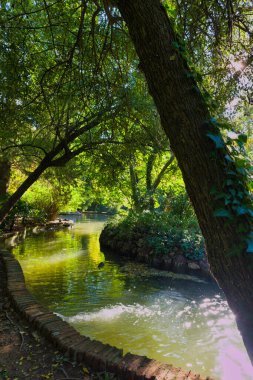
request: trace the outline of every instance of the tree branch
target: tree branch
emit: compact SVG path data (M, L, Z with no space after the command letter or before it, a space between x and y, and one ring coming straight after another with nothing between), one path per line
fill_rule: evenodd
M152 192L154 192L156 190L160 183L165 173L174 160L175 158L175 157L173 154L170 158L165 164L158 175L152 186Z

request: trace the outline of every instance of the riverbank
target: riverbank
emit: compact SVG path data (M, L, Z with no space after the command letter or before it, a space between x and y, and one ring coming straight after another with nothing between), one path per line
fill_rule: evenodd
M3 278L6 270L8 281L3 282L11 301L3 302L3 310L7 319L12 326L16 327L15 336L20 335L20 341L15 344L15 340L6 345L4 341L2 345L7 357L7 361L0 362L2 366L0 374L2 379L21 380L28 378L33 380L42 379L62 380L115 379L138 380L150 379L165 380L172 377L176 380L187 379L208 379L194 374L190 371L186 372L179 368L150 359L145 356L134 355L130 353L123 355L123 351L117 348L83 336L56 315L38 303L26 288L23 273L19 263L9 251L0 251L0 257L4 264ZM78 371L80 377L73 377L66 372L65 365L72 365L71 370ZM29 325L20 321L18 315L23 315L29 323ZM48 342L48 338L61 351L55 350ZM55 371L62 371L65 377L60 377ZM6 338L11 334L10 325L8 326ZM12 308L11 304L15 306L18 314L17 316ZM92 368L94 373L86 367L86 362ZM63 355L59 352L67 352L68 356Z
M130 216L115 223L113 222L106 225L102 231L100 237L100 244L102 249L110 251L116 254L135 261L144 263L151 267L176 273L193 275L207 279L212 279L208 262L204 249L199 241L198 231L190 232L186 231L187 236L185 238L183 229L178 228L166 231L166 226L159 221L157 224L153 223L151 217Z
M6 231L0 230L0 245L8 249L14 247L20 243L28 236L36 235L44 232L53 231L58 231L64 229L72 228L74 224L73 220L57 218L56 220L47 222L43 224L36 224L28 226L20 226L15 228L11 231Z
M0 380L41 380L45 379L60 380L72 378L76 380L86 380L95 379L99 380L104 378L102 373L93 373L81 364L72 362L45 339L34 330L31 327L25 320L21 320L20 317L12 307L6 291L6 276L2 261L0 260L0 357Z

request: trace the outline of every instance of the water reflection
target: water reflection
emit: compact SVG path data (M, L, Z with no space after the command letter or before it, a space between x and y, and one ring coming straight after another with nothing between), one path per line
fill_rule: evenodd
M193 277L176 275L148 268L143 264L130 263L104 255L100 250L98 239L104 220L93 220L90 218L79 221L72 230L46 233L33 237L29 237L13 251L19 260L25 273L27 285L39 300L72 324L82 333L132 352L148 356L205 374L210 374L222 380L253 380L253 371L235 325L234 319L219 289ZM98 263L105 261L104 268L98 269Z

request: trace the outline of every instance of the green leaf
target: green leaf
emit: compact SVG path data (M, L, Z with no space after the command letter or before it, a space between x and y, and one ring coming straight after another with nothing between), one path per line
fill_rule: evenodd
M253 253L253 233L252 231L249 235L249 239L248 237L247 242L248 243L246 252L249 253Z
M179 49L180 46L179 45L177 41L173 41L172 44L172 45L175 49Z
M236 158L236 166L239 167L245 167L245 166L247 163L245 159L246 158Z
M232 203L231 199L227 198L225 200L225 204L226 206Z
M252 254L253 254L253 238L251 238L251 239L247 241L247 248L246 252Z
M246 143L248 138L246 134L239 134L238 136L238 140L243 143Z
M191 72L187 71L186 74L187 78L193 78L194 76Z
M227 154L226 153L225 158L226 160L230 162L233 162L233 159Z
M242 199L244 197L244 193L241 191L240 190L237 194L238 197Z
M214 117L210 119L210 122L213 124L217 125L219 123L217 121Z
M217 189L215 185L213 185L210 190L210 194L212 195L217 194Z
M244 169L246 168L241 167L237 167L236 169L238 173L244 175L244 177L247 173L248 172Z
M215 197L216 200L220 199L224 199L232 197L228 194L223 192L219 192L221 193L216 193L217 195Z
M225 209L218 209L214 211L214 216L217 217L231 218L231 214L230 211L229 211Z
M247 214L249 210L246 208L242 206L236 208L237 215L242 215Z
M231 194L234 198L236 194L236 190L232 188L231 188L228 190L230 194Z
M234 181L231 179L227 179L226 182L227 187L228 186L233 185Z
M219 135L214 134L210 132L206 134L208 135L207 136L214 142L217 149L220 149L224 148L224 144L225 145L223 140L221 136Z

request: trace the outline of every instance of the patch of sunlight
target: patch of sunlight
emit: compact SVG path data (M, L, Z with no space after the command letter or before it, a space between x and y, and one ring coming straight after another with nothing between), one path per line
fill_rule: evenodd
M83 249L78 251L74 252L62 252L54 254L50 256L44 257L39 257L33 258L32 256L29 260L25 260L19 259L19 260L24 271L31 269L35 272L43 270L54 270L54 266L57 265L61 264L65 266L67 261L73 261L84 253Z

